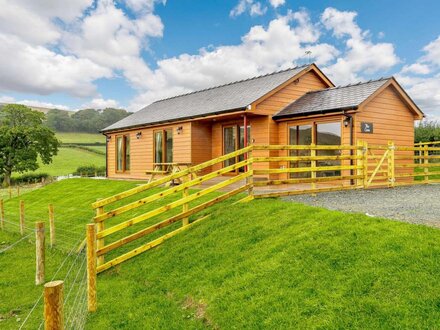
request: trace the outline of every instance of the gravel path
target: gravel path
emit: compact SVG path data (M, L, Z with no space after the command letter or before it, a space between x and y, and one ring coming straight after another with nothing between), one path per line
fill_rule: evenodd
M346 212L364 213L368 215L388 218L418 224L423 224L440 228L440 185L435 185L400 187L392 189L378 189L346 191L323 193L317 194L316 196L306 195L291 196L283 198L284 200L293 201L334 210L338 210Z

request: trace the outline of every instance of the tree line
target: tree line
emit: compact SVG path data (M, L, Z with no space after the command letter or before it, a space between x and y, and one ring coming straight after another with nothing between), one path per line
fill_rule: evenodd
M415 142L423 142L440 141L440 123L436 121L425 121L425 120L421 122L415 127Z
M53 130L60 132L75 132L96 133L108 126L130 115L130 113L123 109L107 108L103 110L89 109L80 110L72 113L67 111L54 109L49 110L46 116L46 125Z

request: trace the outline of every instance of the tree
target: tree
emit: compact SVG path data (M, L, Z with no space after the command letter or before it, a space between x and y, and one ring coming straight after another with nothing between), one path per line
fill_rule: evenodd
M46 116L46 122L47 126L56 131L63 132L74 132L76 129L75 124L68 111L55 109L50 109L52 110L49 110Z
M420 124L416 126L415 131L415 142L423 142L440 141L440 123L439 123L435 121L428 121L424 120L419 123Z
M52 161L52 157L57 154L59 143L53 131L43 124L45 117L43 113L32 110L24 105L10 104L0 109L0 174L3 178L3 186L9 186L12 173L17 172L34 171L39 168L38 161L38 156L45 165Z

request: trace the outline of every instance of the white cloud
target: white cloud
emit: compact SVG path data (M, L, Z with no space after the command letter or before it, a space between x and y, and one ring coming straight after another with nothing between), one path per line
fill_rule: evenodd
M150 74L150 70L141 57L141 52L145 45L144 43L147 37L158 37L162 36L163 30L163 25L159 17L149 12L142 11L141 16L135 19L131 19L120 9L115 7L114 1L102 0L98 4L95 10L82 20L78 27L78 31L66 34L64 38L65 46L68 51L76 55L113 70L120 70L126 79L136 88L143 88L143 80L147 79ZM143 78L140 80L139 73L143 73ZM131 5L137 7L133 1Z
M260 16L265 14L267 10L267 7L262 7L261 3L259 2L255 2L257 3L252 4L250 8L250 15L253 16Z
M72 56L65 56L56 53L42 46L32 46L22 41L15 37L0 34L1 53L0 70L0 90L4 90L43 94L49 94L55 91L68 93L72 95L84 97L92 95L96 92L96 88L93 83L94 80L105 77L109 79L112 75L111 70L98 65L87 59L83 59Z
M285 0L269 0L270 3L272 7L277 8L280 6L284 5L285 4Z
M95 98L88 102L86 103L81 106L81 109L88 108L98 109L113 108L118 108L119 104L117 100L111 99Z
M336 82L343 84L362 79L367 75L374 74L378 72L386 72L394 66L400 61L395 52L393 44L389 43L373 43L370 39L368 30L364 31L359 27L355 21L357 13L348 11L340 11L334 8L326 8L321 17L321 21L327 30L331 31L336 38L345 40L346 49L343 55L337 59L336 63L327 67L324 71Z
M419 63L414 63L410 65L406 65L402 68L401 73L411 73L415 74L424 75L429 74L431 71L428 65L427 64Z
M421 57L411 64L404 66L398 75L398 80L407 88L408 92L427 115L430 119L436 119L440 120L440 35L438 38L431 42L422 49L424 53ZM427 74L431 74L431 76L426 76Z
M232 17L236 17L241 15L247 12L252 16L260 16L265 14L267 10L267 7L262 5L263 4L259 1L251 0L239 0L237 4L230 12L230 16Z
M70 110L69 107L61 104L55 104L48 102L44 102L36 100L26 100L28 99L21 100L17 100L14 98L9 96L3 95L4 96L0 96L0 103L7 103L20 104L32 107L40 107L44 108L66 110Z
M337 56L338 52L333 46L325 43L311 43L319 39L319 29L317 25L312 24L306 12L302 11L294 13L290 12L285 16L272 20L267 27L258 25L251 28L247 34L242 37L242 41L239 45L231 46L221 46L210 49L202 49L196 55L184 54L159 61L151 79L144 79L146 90L133 100L129 107L130 110L137 110L157 99L224 83L254 76L294 66L300 62L305 63L305 50L312 50L312 58L319 64L327 64Z

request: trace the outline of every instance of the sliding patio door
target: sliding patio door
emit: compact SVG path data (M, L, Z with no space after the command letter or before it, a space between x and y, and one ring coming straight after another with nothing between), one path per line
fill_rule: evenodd
M289 145L309 145L313 142L312 135L312 125L297 125L289 127ZM310 156L310 150L290 150L290 156L295 157ZM311 163L310 161L296 161L290 163L290 167L293 168L310 167ZM291 178L306 178L310 177L310 172L306 172L302 173L291 173Z
M234 125L229 126L223 126L223 154L227 154L243 148L245 147L245 142L244 144L245 136L245 131L244 126ZM244 160L244 155L240 155L240 156L226 160L224 163L225 167L232 165L236 163ZM251 129L249 125L246 130L247 136L247 140L249 144L250 138L250 133ZM239 171L244 171L244 168L240 168Z

